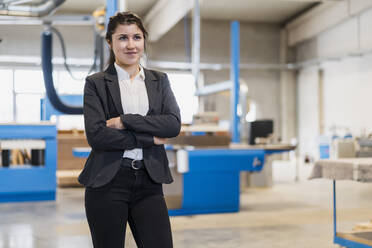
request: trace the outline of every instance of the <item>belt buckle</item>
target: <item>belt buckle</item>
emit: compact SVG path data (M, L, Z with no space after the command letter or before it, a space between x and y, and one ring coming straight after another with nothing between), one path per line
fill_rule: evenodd
M135 160L133 159L131 163L131 167L135 170L139 170L141 168L135 167L135 162L139 160Z

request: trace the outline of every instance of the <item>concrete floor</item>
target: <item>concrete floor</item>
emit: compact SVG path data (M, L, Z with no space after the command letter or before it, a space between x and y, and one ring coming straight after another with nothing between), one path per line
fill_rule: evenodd
M328 247L338 247L332 244L332 186L330 180L315 180L309 181L304 178L297 183L292 180L276 180L272 188L244 189L241 195L241 209L240 213L202 215L187 217L171 217L175 248L230 248L241 247L258 248L275 247L279 248L298 247L305 248ZM32 203L0 204L0 248L77 248L92 247L89 231L85 217L83 201L83 189L78 188L58 189L57 202L36 202ZM339 229L348 231L358 222L368 222L372 217L372 185L341 180L338 184L338 207ZM131 235L128 230L127 236L126 247L136 247Z

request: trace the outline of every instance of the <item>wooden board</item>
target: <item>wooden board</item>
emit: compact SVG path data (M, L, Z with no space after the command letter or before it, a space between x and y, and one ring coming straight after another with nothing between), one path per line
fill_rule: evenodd
M180 209L182 206L182 195L165 195L164 197L166 202L167 208L170 209Z
M167 143L172 145L191 146L201 147L202 146L228 146L230 142L230 137L228 136L218 136L212 135L192 136L183 136L181 135L174 138L167 139Z
M72 151L73 147L87 147L89 146L87 142L84 134L78 133L74 134L70 133L59 133L57 137L58 143L58 151L57 170L79 170L83 169L86 159L87 158L78 158L73 156Z
M358 243L367 245L372 246L372 231L359 231L357 232L349 232L337 233L337 235L338 237L353 241L358 242Z
M354 226L353 231L359 231L368 230L372 232L372 223L370 222L367 222L363 223L357 223L355 227Z
M81 170L61 170L57 171L57 183L59 187L82 187L82 185L77 181L78 177L81 172Z

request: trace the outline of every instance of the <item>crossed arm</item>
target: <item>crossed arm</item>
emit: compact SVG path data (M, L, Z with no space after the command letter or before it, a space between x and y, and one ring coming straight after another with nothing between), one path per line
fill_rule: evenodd
M124 130L125 128L122 121L120 117L114 117L116 118L112 118L106 121L106 126L112 128L120 130ZM157 145L161 145L166 143L167 139L165 138L155 137L154 135L153 140L154 138L154 144Z
M181 126L179 109L171 89L166 75L163 79L162 114L158 115L143 116L136 114L128 114L118 117L106 120L101 101L97 94L97 90L93 82L87 79L84 90L84 110L85 128L88 142L93 149L104 150L128 150L136 148L143 148L158 145L165 144L166 138L178 136Z

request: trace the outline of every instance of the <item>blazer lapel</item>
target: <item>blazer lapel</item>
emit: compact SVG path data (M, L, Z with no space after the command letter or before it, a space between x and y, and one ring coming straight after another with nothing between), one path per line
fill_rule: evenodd
M144 68L145 78L145 83L148 97L149 103L149 109L146 115L147 115L152 112L153 109L156 103L157 98L158 94L158 87L157 78L148 70Z
M121 101L120 91L117 73L114 65L112 63L107 69L105 72L105 77L109 90L110 93L113 99L114 104L116 109L119 114L123 114L122 102Z

